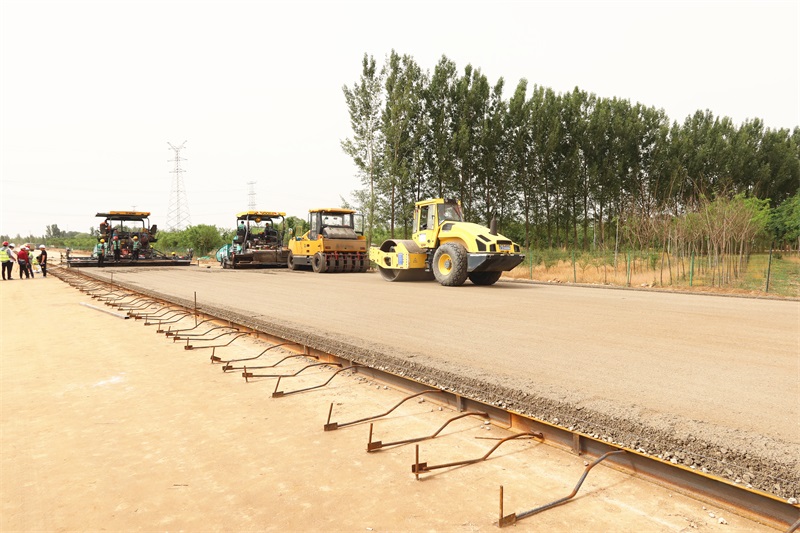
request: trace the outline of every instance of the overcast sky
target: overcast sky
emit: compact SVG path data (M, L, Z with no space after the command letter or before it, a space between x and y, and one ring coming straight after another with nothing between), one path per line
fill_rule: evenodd
M413 56L422 69L431 71L444 53L462 72L467 63L481 69L492 84L504 77L507 98L521 78L563 93L575 87L606 97L618 97L664 109L670 119L680 121L700 108L739 122L758 116L772 129L800 126L800 1L685 2L385 1L145 1L0 0L0 182L0 234L44 234L46 225L85 232L98 223L95 212L132 209L152 211L151 221L166 229L174 165L168 143L186 143L182 167L191 223L233 227L235 214L249 208L248 182L253 181L257 209L280 210L305 219L308 208L334 206L360 186L352 163L340 148L340 141L351 135L342 87L358 80L364 52L374 56L380 66L391 49Z

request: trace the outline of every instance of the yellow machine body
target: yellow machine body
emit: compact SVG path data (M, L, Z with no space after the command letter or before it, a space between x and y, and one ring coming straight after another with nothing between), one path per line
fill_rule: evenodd
M439 198L416 202L412 238L407 240L387 240L379 246L373 246L370 250L370 260L376 263L384 279L391 281L419 280L435 278L444 285L454 286L461 285L468 278L476 285L491 285L499 279L502 272L512 269L524 260L520 247L509 239L482 225L463 221L459 202L452 200ZM415 276L409 274L417 270Z
M301 236L295 237L289 241L289 251L288 266L291 270L310 267L314 272L365 272L369 267L367 252L366 239L363 234L363 216L350 209L338 208L318 208L309 211L308 224L309 230Z

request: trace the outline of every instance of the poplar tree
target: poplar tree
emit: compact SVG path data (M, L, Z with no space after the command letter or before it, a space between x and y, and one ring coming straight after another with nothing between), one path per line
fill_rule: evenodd
M369 190L367 201L367 242L369 247L374 232L377 201L375 188L382 175L382 160L385 141L380 128L380 117L382 105L382 74L377 71L374 58L365 53L362 62L362 72L359 80L350 87L344 86L343 91L349 114L353 136L341 142L342 149L352 158L362 182Z

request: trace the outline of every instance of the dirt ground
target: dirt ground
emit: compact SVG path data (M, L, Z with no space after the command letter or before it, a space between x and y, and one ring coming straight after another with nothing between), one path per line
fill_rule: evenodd
M224 373L209 361L207 351L187 351L139 322L124 320L84 305L103 306L53 277L0 283L0 461L1 531L497 531L499 486L504 485L506 513L524 511L568 494L584 469L584 459L529 440L509 443L487 462L466 467L443 469L416 481L410 470L414 457L413 445L365 453L369 426L362 424L332 432L321 431L331 402L335 403L333 420L341 422L375 414L398 402L403 394L358 376L337 376L330 386L314 392L272 399L273 379L244 383L239 373ZM515 531L771 531L765 527L600 465L592 471L575 501L517 523ZM470 418L461 420L436 441L421 443L421 460L434 464L478 457L508 432ZM375 438L388 441L429 434L454 414L427 402L411 402L390 417L375 424ZM258 354L266 344L244 339L219 354L231 358ZM328 378L332 370L320 370L296 381L298 389Z

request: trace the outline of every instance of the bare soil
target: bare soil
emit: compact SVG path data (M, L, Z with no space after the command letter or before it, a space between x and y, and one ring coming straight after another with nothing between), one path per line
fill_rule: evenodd
M488 461L468 467L444 469L416 481L410 470L415 450L409 445L366 454L368 425L362 424L332 432L322 432L330 403L334 404L333 420L343 422L379 413L398 402L402 394L362 377L343 375L323 390L276 399L269 398L275 382L267 378L245 384L238 373L224 373L209 363L207 351L188 351L138 322L123 320L85 305L103 306L51 276L0 284L0 531L496 531L499 485L505 486L505 513L524 511L568 494L584 469L583 459L530 440L510 442ZM518 523L514 531L767 531L771 529L600 465L591 472L575 501ZM421 444L421 459L434 464L478 457L508 432L470 418L459 421L439 439ZM454 414L427 402L410 402L390 418L375 423L375 438L388 441L429 434ZM244 339L218 353L229 358L257 355L266 344ZM320 369L298 380L297 387L309 386L330 375L332 370ZM238 276L238 271L230 280L272 279L269 274ZM287 372L304 364L288 365Z
M787 498L800 495L800 426L800 379L800 302L538 285L503 281L492 287L465 286L453 289L433 283L387 283L376 274L328 275L280 270L233 271L191 267L167 269L92 269L91 273L145 291L155 291L191 306L195 294L200 305L266 331L440 387L603 438Z

